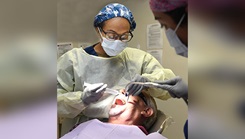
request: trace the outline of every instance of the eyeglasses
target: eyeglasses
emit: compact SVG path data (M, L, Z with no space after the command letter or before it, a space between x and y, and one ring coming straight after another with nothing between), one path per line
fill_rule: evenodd
M99 28L99 30L103 32L105 34L105 38L107 38L107 39L112 41L120 39L118 40L121 40L123 42L128 42L133 38L133 34L130 32L123 33L122 35L117 34L116 32L112 31L105 32L102 28Z

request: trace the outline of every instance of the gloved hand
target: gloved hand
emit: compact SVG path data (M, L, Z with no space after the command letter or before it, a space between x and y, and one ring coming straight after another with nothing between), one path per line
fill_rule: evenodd
M144 88L144 86L139 84L130 84L129 86L125 88L126 93L128 93L128 95L132 95L135 96L140 94L142 89ZM149 82L150 80L145 77L144 77L140 75L136 74L136 75L130 83L135 82Z
M182 99L187 100L188 98L188 87L184 82L181 77L178 77L178 76L169 80L161 81L156 81L155 83L161 84L158 86L157 87L168 91L173 98L184 98Z
M84 93L82 94L85 94L81 96L81 98L84 104L89 105L91 103L98 101L102 96L107 86L108 85L103 83L89 84L85 83L84 86L85 90L84 88Z

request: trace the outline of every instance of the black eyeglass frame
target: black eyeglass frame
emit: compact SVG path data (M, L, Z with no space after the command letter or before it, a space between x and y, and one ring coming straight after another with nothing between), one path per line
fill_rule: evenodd
M132 37L128 40L122 40L121 38L125 33L122 34L123 35L120 35L113 31L109 32L104 31L100 26L99 29L101 31L105 34L106 38L112 41L117 40L119 38L120 41L124 42L128 42L132 40L133 36L132 32L131 31L127 32L126 33L129 33L131 36ZM117 35L116 39L112 39L108 38L106 34L108 33L115 33L116 37Z

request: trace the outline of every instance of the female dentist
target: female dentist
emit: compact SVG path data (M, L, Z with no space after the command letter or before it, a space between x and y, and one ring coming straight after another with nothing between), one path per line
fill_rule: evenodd
M63 117L74 118L83 111L84 105L88 105L99 100L107 87L118 90L123 88L131 81L144 81L149 80L153 81L158 80L168 80L176 76L174 74L170 69L164 69L158 61L151 55L141 50L127 47L127 43L133 38L133 32L136 27L136 23L130 10L122 4L116 3L112 3L105 6L94 18L94 27L100 39L100 42L86 48L75 48L61 56L58 60L57 69L57 82L58 104L58 116ZM166 90L159 89L151 95L155 95L161 99L167 99L171 97ZM94 111L93 116L107 118L106 111L99 113L99 111ZM89 82L89 85L84 85Z

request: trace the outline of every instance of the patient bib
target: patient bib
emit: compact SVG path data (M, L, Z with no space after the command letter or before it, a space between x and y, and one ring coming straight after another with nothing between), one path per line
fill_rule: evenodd
M124 125L116 124L104 123L96 119L86 122L81 124L76 128L72 131L62 137L61 139L126 139L124 138L131 139L167 139L160 134L155 132L148 135L145 135L137 126L131 125Z

